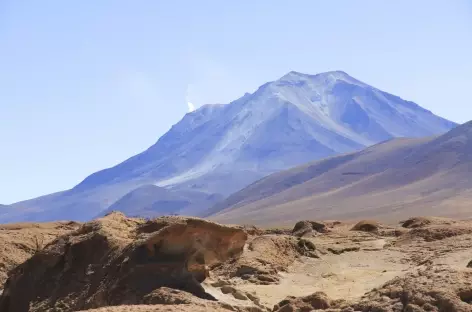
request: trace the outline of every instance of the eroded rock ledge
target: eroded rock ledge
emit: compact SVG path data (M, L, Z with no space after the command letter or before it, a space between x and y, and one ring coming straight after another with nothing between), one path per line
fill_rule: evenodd
M185 291L204 299L213 299L200 284L208 275L208 266L228 260L241 254L248 235L241 229L221 225L196 218L164 217L149 221L141 219L126 218L122 213L113 213L105 217L85 224L77 230L56 239L28 260L10 272L4 291L0 299L0 312L31 312L48 310L63 311L82 310L107 306L149 303L152 292L161 287L168 287Z

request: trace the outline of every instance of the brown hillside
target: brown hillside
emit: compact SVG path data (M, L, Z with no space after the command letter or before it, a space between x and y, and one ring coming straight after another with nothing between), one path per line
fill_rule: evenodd
M289 225L302 218L315 219L360 219L373 218L385 221L399 221L414 215L431 215L464 218L471 218L472 186L472 121L441 136L428 139L399 139L376 145L363 151L331 158L274 174L255 183L229 197L226 201L216 206L209 212L210 218L220 222L239 223L250 221L259 225Z

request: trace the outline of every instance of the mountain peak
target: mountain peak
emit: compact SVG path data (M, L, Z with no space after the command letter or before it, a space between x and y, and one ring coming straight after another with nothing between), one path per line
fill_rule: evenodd
M309 76L309 75L294 71L291 71L289 72L277 80L280 81L288 81L303 80L308 78Z
M355 79L349 75L345 72L341 70L336 70L334 71L330 71L318 74L317 76L326 76L338 78L351 79Z
M353 83L359 84L361 82L356 79L352 77L345 72L341 70L337 70L331 71L321 73L314 75L307 74L295 71L291 71L286 74L277 80L279 82L296 82L310 80L324 80L322 81L330 80L334 81L341 80Z

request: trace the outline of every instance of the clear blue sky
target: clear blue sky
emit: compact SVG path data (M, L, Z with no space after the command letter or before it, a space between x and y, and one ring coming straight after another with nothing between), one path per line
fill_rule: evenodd
M186 96L198 107L205 103L226 103L291 70L313 74L338 69L381 89L414 101L440 115L460 123L472 119L471 93L472 81L472 1L467 0L323 1L308 0L168 1L149 0L137 1L99 0L70 1L0 0L0 203L5 204L69 188L91 173L118 163L150 146L187 112Z

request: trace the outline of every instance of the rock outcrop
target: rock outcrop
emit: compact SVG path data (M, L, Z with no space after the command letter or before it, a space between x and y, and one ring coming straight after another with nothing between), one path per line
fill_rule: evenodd
M278 272L283 272L298 258L302 256L317 257L315 244L306 239L283 235L262 235L255 238L248 242L247 247L243 255L239 258L214 268L215 274L228 277L228 278L237 277L256 284L265 285L276 283L279 281Z
M403 239L422 239L429 242L443 240L447 238L470 234L472 234L472 224L468 221L455 220L444 218L426 218L413 218L404 222L402 226L409 228L409 231L404 233Z
M0 291L4 283L7 279L7 273L15 267L25 261L40 250L49 243L60 235L76 229L81 225L76 222L53 222L49 223L21 223L0 225Z
M472 312L472 272L461 271L449 268L439 269L428 268L417 272L408 274L402 277L398 277L391 280L378 289L374 289L366 294L356 303L349 302L341 299L331 300L321 291L305 297L288 297L275 306L273 310L278 312L295 311L310 311L314 310L338 312L370 312L374 311L397 312L409 311L414 312L426 312L430 311L443 312Z
M325 293L321 292L317 292L311 295L297 298L292 296L285 299L274 306L273 311L279 312L300 311L326 310L332 306L332 302Z
M325 223L313 221L304 220L296 223L292 231L293 236L302 237L306 235L320 233L324 233L328 232L328 228L326 224Z
M208 266L240 256L248 236L243 230L218 224L195 218L163 217L150 221L128 218L119 213L114 213L103 218L85 224L77 230L58 238L25 262L11 271L0 300L0 312L27 312L44 311L50 309L56 311L73 311L110 306L156 303L155 291L162 287L182 290L204 299L215 299L199 285L208 275Z
M371 220L361 220L363 221L359 221L352 229L352 231L359 231L375 233L379 231L381 227L379 223L377 221Z
M459 271L449 268L427 268L427 269L412 273L400 278L395 278L378 289L375 289L365 295L360 302L353 305L352 308L356 311L409 311L420 312L427 311L468 312L472 311L472 272Z
M236 312L264 312L268 310L254 306L236 306L221 302L209 301L196 297L191 294L184 291L163 287L161 287L145 297L145 304L135 305L125 305L104 307L96 309L83 310L89 312L208 312L227 312L231 311Z
M414 228L420 228L425 227L431 225L451 225L458 222L454 220L449 218L433 217L413 217L401 222L402 227L411 229Z

